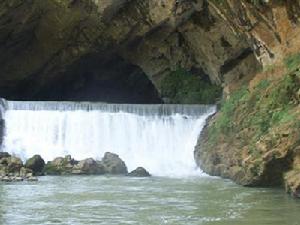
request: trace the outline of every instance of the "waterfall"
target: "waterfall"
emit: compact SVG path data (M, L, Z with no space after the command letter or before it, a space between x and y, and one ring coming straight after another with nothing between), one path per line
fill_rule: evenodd
M206 118L215 111L215 107L207 105L141 105L76 102L25 102L7 101L7 109L4 115L5 121L5 134L3 146L5 151L19 156L24 159L38 153L46 160L51 160L59 156L70 155L78 160L90 157L101 159L105 152L117 153L126 163L130 171L141 165L154 175L169 176L193 175L198 173L194 160L193 153L198 137L205 123Z

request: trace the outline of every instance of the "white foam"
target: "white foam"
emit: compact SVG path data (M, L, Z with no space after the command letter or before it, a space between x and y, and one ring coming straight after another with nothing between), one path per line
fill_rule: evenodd
M52 109L34 106L40 103L31 103L33 107L28 106L26 110L17 107L18 103L14 102L14 106L8 102L8 109L5 114L6 135L4 141L4 150L20 156L25 159L35 154L40 154L45 160L51 160L56 157L69 154L76 159L80 160L89 157L101 159L105 152L110 152L117 153L126 163L129 170L134 169L139 166L145 167L148 171L154 175L163 176L183 176L200 174L194 162L193 152L199 135L205 123L206 118L215 111L215 107L211 106L199 106L198 115L195 108L190 115L185 113L188 106L183 107L181 112L174 110L174 106L170 106L170 109L167 114L157 113L152 106L151 112L146 108L150 105L145 105L146 113L129 113L116 108L114 111L103 108L89 110L77 108L73 109L67 108L63 110L63 106ZM143 112L143 105L138 105L139 112ZM127 108L136 108L136 105L126 105ZM58 104L73 104L71 103L55 103Z

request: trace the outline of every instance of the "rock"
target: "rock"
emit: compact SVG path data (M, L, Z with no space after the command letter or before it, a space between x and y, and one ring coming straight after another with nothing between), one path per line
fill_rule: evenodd
M293 197L300 198L300 171L298 170L294 170L287 172L284 177L285 188L286 192L292 195Z
M32 171L34 175L42 175L45 164L45 162L40 155L34 155L33 157L28 159L26 162L25 167L32 170Z
M51 162L52 165L55 166L59 166L63 165L64 159L63 157L58 157L56 158L52 161Z
M5 177L2 177L2 181L7 182L11 182L12 181L11 177L7 176L3 176Z
M13 181L20 182L24 180L23 177L15 177L13 180Z
M128 176L135 177L150 177L151 175L146 169L142 167L139 167L137 168L128 174Z
M125 162L121 159L120 159L118 155L113 153L107 152L104 156L101 162L104 167L106 173L111 174L127 174L128 172Z
M78 162L73 159L72 158L70 155L68 155L63 158L64 157L58 157L56 158L52 161L47 162L47 163L44 167L44 168L43 172L47 175L67 175L72 174L72 172L74 165L76 165Z
M8 152L0 152L0 159L5 158L7 158L11 156Z
M11 157L1 159L0 161L0 165L1 164L7 165L7 172L10 173L19 173L21 168L23 167L23 164L21 159L17 157L13 156L9 156Z
M33 174L32 170L24 167L23 166L20 170L20 176L24 178L26 178L32 176Z
M75 165L74 166L72 170L72 174L78 174L76 175L83 174L104 174L105 172L104 168L102 164L98 163L93 159L91 158L90 158L83 160L79 161L79 163Z
M32 177L34 176L30 177L27 179L27 181L32 182L37 182L38 180L38 178L36 177Z

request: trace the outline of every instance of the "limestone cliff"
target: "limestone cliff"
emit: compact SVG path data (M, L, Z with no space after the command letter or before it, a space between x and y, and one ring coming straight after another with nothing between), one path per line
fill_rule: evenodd
M246 34L258 58L263 66L263 70L248 79L242 79L238 82L230 82L225 89L229 94L220 105L220 111L210 119L195 150L195 157L198 165L210 174L230 178L240 184L250 186L270 186L285 185L287 191L298 197L300 196L299 164L299 149L300 139L299 126L300 116L299 104L300 76L300 58L299 5L299 1L275 1L265 4L254 6L244 1L223 1L215 6L235 31Z
M151 89L151 82L161 95L161 87L165 77L180 67L189 72L199 80L206 80L219 85L255 72L260 66L246 37L237 35L209 1L151 0L147 1L137 0L126 1L114 0L42 0L5 0L0 3L0 64L2 69L0 73L0 95L5 97L19 99L41 98L55 92L59 95L73 95L87 89L92 89L100 90L112 83L135 90L142 86L138 94L145 92L156 92ZM140 79L148 79L150 84L145 81L138 83ZM91 88L91 83L100 85Z

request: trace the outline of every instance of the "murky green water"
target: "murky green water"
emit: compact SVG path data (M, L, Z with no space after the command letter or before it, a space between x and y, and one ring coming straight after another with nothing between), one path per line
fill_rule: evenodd
M149 225L153 224L192 225L196 224L239 225L300 225L300 201L291 198L281 190L273 189L253 189L240 187L230 182L214 178L204 177L182 179L160 178L153 178L141 179L122 177L111 177L84 176L80 177L42 177L38 183L0 184L0 224L96 224L142 224Z

